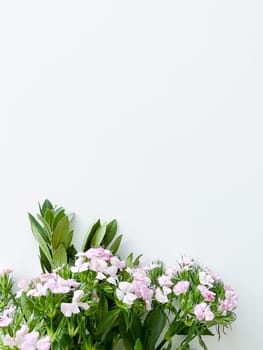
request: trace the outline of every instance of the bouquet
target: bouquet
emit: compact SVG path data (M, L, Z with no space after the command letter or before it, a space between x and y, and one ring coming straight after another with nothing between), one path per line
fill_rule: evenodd
M29 214L33 234L39 245L39 256L42 273L30 280L20 280L16 289L9 269L3 269L0 274L0 348L4 350L18 349L25 350L79 350L111 350L120 345L127 350L170 350L177 340L176 350L188 350L193 339L197 338L202 349L208 349L203 338L216 332L220 335L235 319L235 309L237 305L237 298L233 289L224 283L220 277L207 268L202 267L189 257L182 256L173 267L167 267L159 260L147 265L140 265L140 256L135 258L132 253L125 259L117 254L123 235L116 236L117 230L116 220L103 224L98 220L90 229L84 240L81 251L78 252L72 243L73 231L70 227L71 215L65 213L65 209L55 207L47 200L39 207L40 212L36 218Z

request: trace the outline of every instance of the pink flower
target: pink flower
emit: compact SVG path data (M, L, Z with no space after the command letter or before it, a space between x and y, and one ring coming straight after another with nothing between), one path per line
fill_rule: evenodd
M9 317L4 315L2 316L0 316L0 325L1 329L3 327L7 327L12 321L13 320Z
M98 258L107 261L109 261L112 256L112 252L109 250L102 248L104 247L101 247L97 248L91 248L83 254L89 259Z
M228 311L232 311L237 305L237 297L234 291L231 287L227 286L225 286L225 299L222 300L221 298L220 303L218 310L221 311L223 316L227 316L226 315Z
M171 279L172 277L167 275L163 275L159 277L158 276L158 281L160 286L164 286L171 287L172 285Z
M158 287L155 292L155 299L159 302L163 304L168 302L168 299L167 294L168 296L171 292L171 289L165 286L162 289Z
M71 314L77 314L81 311L80 310L77 304L73 303L61 303L61 312L65 315L63 316L70 317L73 315Z
M206 287L203 285L199 285L197 288L200 292L203 297L204 297L206 301L213 302L215 299L215 293L211 291Z
M71 267L71 271L74 273L77 273L85 271L89 269L89 264L90 266L89 262L85 262L84 257L82 256L80 256L76 259L75 264L75 265Z
M13 306L9 308L4 310L3 314L4 315L0 316L0 327L6 327L12 322L12 318L8 317L10 313L12 313L16 308Z
M204 303L197 304L194 309L194 313L199 321L205 320L207 321L211 321L214 319L214 315L210 308L210 306L203 302Z
M50 348L50 340L49 336L47 336L41 339L37 342L37 350L49 350Z
M173 291L175 295L179 295L185 293L188 289L190 285L189 281L180 281L173 287Z
M102 272L108 267L107 263L104 259L100 258L92 258L90 261L90 270L97 272Z
M209 288L213 287L214 280L211 275L204 271L200 271L199 274L199 278L200 284L208 286Z
M34 280L32 282L34 286L32 289L28 290L27 295L30 296L46 296L48 290L55 294L64 294L69 292L73 289L79 286L81 284L72 279L65 279L54 273L50 273L52 274L43 274ZM21 290L19 294L21 295Z
M182 256L180 260L178 261L179 265L184 269L182 270L188 270L193 266L194 262L192 258L187 256Z
M112 266L118 267L116 268L122 271L126 266L126 262L124 260L120 260L118 257L112 256L114 257L111 257L110 261Z
M118 299L122 301L124 303L130 305L132 305L135 300L137 299L137 297L134 293L134 289L132 284L128 282L120 282L118 287L116 290L116 294Z
M149 310L151 309L151 305L153 292L152 289L149 288L147 284L148 281L146 279L146 284L144 280L137 280L135 279L132 283L135 295L138 297L136 298L140 298L144 300L146 304L146 309Z
M8 346L15 347L21 350L49 350L50 348L50 340L48 336L45 337L41 339L38 339L39 335L39 333L35 331L31 332L29 332L29 330L27 326L23 325L17 332L15 338L13 338L8 335L4 337L3 338L3 343Z
M166 267L165 274L167 275L171 278L175 276L178 272L178 268L176 267L168 267L167 269Z
M78 314L80 311L79 307L80 308L84 308L82 309L87 310L89 309L89 305L88 303L80 302L80 299L83 297L84 293L82 290L76 290L74 293L72 300L72 303L62 303L61 306L61 312L67 317L71 317L72 314Z

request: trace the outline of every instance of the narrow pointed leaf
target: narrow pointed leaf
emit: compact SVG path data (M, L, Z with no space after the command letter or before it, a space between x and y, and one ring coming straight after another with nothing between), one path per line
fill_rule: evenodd
M91 241L93 237L93 236L98 228L99 228L101 224L99 219L96 223L91 226L89 230L84 239L82 246L82 250L84 251L88 250L91 246Z
M45 238L44 240L45 234L43 234L43 230L34 217L30 214L29 213L29 217L31 225L32 232L40 247L43 253L46 257L50 264L52 264L52 258L47 244Z
M119 313L119 310L113 310L109 312L108 313L104 319L99 324L96 330L96 335L99 336L105 333L110 330L111 327L113 327L115 322L118 317Z
M106 247L111 243L115 236L117 231L117 222L115 219L113 220L107 224L106 228L106 232L103 241L103 246Z
M120 246L123 235L119 235L114 241L110 247L109 249L111 250L113 254L116 254Z
M94 247L98 247L100 246L105 234L106 230L106 224L104 224L100 226L96 231L92 238L91 242L91 246Z
M43 204L42 206L42 210L43 216L44 216L47 209L48 209L52 210L53 208L53 206L51 202L47 199L46 199Z
M134 350L143 350L143 347L140 339L138 338L136 341L134 348Z
M55 250L59 245L65 241L69 232L69 221L67 216L63 216L59 222L58 222L53 234L52 241L52 245Z
M148 350L154 350L161 333L163 330L165 326L167 318L163 311L159 309L155 309L149 313L145 321L145 328L146 330L144 338L144 348Z
M66 251L63 245L61 243L58 248L54 251L53 262L53 268L61 267L63 265L67 263L67 256Z

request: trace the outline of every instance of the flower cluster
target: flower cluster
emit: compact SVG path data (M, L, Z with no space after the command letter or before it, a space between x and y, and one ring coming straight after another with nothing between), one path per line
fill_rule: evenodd
M100 329L106 334L113 324L116 333L115 337L124 337L122 326L118 326L118 322L122 323L122 315L132 319L136 318L142 327L149 327L146 315L153 315L158 309L158 318L163 318L168 330L161 344L169 343L174 331L171 327L176 327L182 331L190 324L196 328L195 336L200 335L214 325L227 325L234 320L233 312L237 305L237 298L234 291L208 269L203 268L188 257L181 257L175 267L165 268L164 264L160 262L144 266L128 263L103 247L98 247L77 253L73 266L64 266L54 272L42 274L31 280L23 280L19 282L19 290L5 305L0 316L0 330L2 334L0 343L8 349L35 350L47 350L52 348L56 349L58 339L71 336L72 349L77 345L73 342L75 334L83 342L88 340L92 343L98 343L98 333ZM110 348L108 339L104 344L99 342L101 347ZM8 271L6 270L2 276L7 281ZM175 314L171 322L171 309ZM127 325L127 333L132 330ZM94 327L92 323L96 323L97 331ZM106 322L109 317L111 324Z
M26 325L22 325L20 329L17 332L15 338L13 338L9 335L3 337L3 345L13 348L15 347L22 350L49 350L50 348L50 340L49 336L46 336L42 338L39 338L39 332L35 331L29 332L29 330L27 326Z
M27 295L28 296L36 296L34 297L42 296L46 296L49 291L55 294L64 294L69 292L79 286L81 284L72 279L65 279L58 275L56 272L50 273L42 274L30 281L28 280L23 280L18 283L18 285L21 289L17 292L17 296L20 296L25 290Z
M213 328L220 332L221 326L225 330L235 319L235 309L237 305L237 298L233 289L224 283L220 277L207 268L203 268L192 259L186 256L181 257L173 267L167 267L160 260L148 265L140 265L140 256L134 259L132 252L125 260L117 254L123 235L117 235L117 220L102 224L99 220L90 228L83 241L82 251L78 252L72 243L73 231L70 226L72 215L67 215L64 208L55 206L47 199L39 208L39 213L36 217L29 214L32 232L39 246L39 259L42 270L40 275L30 280L21 280L18 284L18 288L13 288L14 282L11 276L12 270L8 268L0 269L0 349L7 350L112 350L121 343L126 350L155 350L172 349L174 340L179 334L177 350L190 350L190 344L194 338L198 338L201 348L207 350L202 336L212 334Z
M74 265L70 268L73 273L78 273L83 272L88 270L92 271L96 273L95 280L105 280L111 284L116 285L118 278L117 276L119 271L122 271L126 265L125 261L121 260L116 256L113 255L111 251L103 248L104 247L92 248L85 252L79 252L76 256L77 258Z

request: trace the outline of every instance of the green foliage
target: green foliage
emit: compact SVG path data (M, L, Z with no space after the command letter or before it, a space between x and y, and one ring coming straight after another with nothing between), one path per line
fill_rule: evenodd
M39 332L40 338L49 335L52 350L112 350L121 341L126 350L172 350L174 337L181 336L177 350L189 350L192 339L197 338L203 350L208 350L203 338L206 335L213 335L210 328L216 326L218 334L235 320L234 312L221 313L220 303L227 296L223 281L215 281L209 291L215 295L214 301L208 302L200 292L200 271L203 272L202 267L193 262L186 266L179 262L180 268L169 274L163 263L157 260L151 265L139 266L141 254L135 258L132 252L125 260L115 256L122 241L122 235L117 235L117 221L113 220L108 223L102 223L99 219L91 226L82 244L82 251L102 247L111 251L112 255L102 249L93 249L87 254L80 252L75 263L76 250L72 242L74 232L70 226L72 214L66 214L63 208L54 206L48 199L39 207L39 215L28 214L33 235L38 243L40 262L43 272L55 272L41 275L33 280L16 297L12 290L13 282L8 272L0 273L0 317L12 316L12 324L5 327L0 327L0 349L9 350L9 346L4 345L3 335L8 335L14 339L21 326L27 324L29 332ZM196 318L195 306L205 302L210 306L214 317L209 320ZM178 282L188 282L187 289L177 294L174 289ZM161 277L168 281L167 285L160 282Z
M32 232L39 245L39 253L40 263L43 271L51 272L54 269L74 260L76 250L71 242L73 237L73 230L70 229L70 217L65 212L64 208L56 208L47 198L41 206L39 203L39 213L36 219L33 215L29 213L29 218L31 225Z
M101 224L101 221L99 220L91 226L89 230L84 239L82 246L82 250L85 251L92 247L96 248L101 246L108 249L112 251L113 254L116 254L120 246L122 239L122 235L120 235L116 238L115 238L117 231L117 222L115 219L107 224Z

